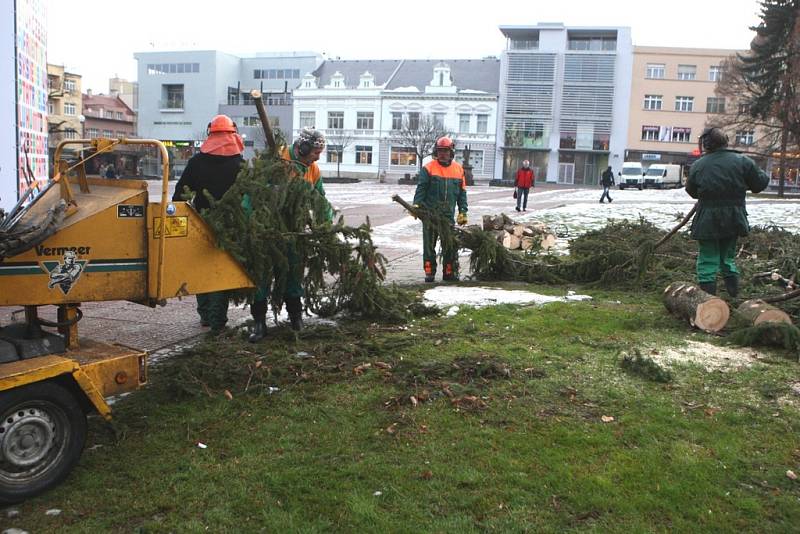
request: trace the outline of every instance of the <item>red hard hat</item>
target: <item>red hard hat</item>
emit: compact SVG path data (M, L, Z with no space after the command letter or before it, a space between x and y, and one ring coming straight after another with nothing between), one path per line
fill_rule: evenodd
M226 115L215 115L212 119L208 126L208 132L211 133L221 133L219 132L233 133L237 132L236 126L232 119Z
M444 136L439 138L436 142L435 149L445 149L454 150L455 144L453 140L446 136Z

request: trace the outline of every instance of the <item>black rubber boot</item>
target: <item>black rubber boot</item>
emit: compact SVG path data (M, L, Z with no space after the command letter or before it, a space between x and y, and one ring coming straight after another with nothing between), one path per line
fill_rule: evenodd
M699 287L705 292L711 295L716 295L717 290L717 286L716 282L706 282L704 283L699 283Z
M256 343L262 340L266 337L267 333L267 329L265 317L261 317L257 318L254 318L254 326L252 331L247 340L251 343Z
M259 301L251 303L251 312L254 322L254 327L248 339L249 343L256 343L264 339L267 334L266 317L267 305L266 301Z
M730 276L724 278L725 287L727 292L730 297L735 298L738 296L739 284L739 276Z
M284 300L289 317L292 330L299 331L303 329L302 313L303 313L301 301L299 297L291 297Z

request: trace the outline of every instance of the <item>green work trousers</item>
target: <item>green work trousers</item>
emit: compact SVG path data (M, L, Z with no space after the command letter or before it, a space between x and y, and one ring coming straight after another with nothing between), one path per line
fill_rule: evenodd
M738 276L738 271L734 259L735 259L737 238L733 237L731 238L719 239L699 240L699 253L696 265L697 278L699 283L703 283L716 282L717 274L721 269L724 277Z
M225 326L227 322L228 298L228 293L224 291L213 292L200 294L196 294L197 306L197 311L203 323L207 323L213 330L222 330Z
M435 274L437 270L437 261L436 244L439 239L439 235L435 228L423 223L423 264L426 275L431 275ZM442 260L445 266L445 276L458 275L458 249L450 251L443 251ZM448 273L446 268L450 264L452 272Z
M301 281L301 277L298 271L300 259L294 247L290 247L287 252L287 256L289 271L287 274L287 283L285 292L282 296L283 300L291 298L299 298L303 296L303 290ZM266 313L267 308L266 302L270 294L270 282L264 282L257 287L253 300L254 306L251 306L251 311L254 317L258 317ZM274 273L276 277L280 273Z

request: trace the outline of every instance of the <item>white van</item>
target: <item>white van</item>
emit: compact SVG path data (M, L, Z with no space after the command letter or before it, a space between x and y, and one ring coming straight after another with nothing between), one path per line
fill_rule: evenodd
M643 190L643 177L644 171L640 162L624 162L622 168L621 172L618 173L619 180L618 181L618 185L620 189L624 189L627 187L633 187Z
M644 187L649 188L656 188L660 189L667 188L678 188L683 185L682 174L682 166L675 164L653 164L647 170L644 177Z

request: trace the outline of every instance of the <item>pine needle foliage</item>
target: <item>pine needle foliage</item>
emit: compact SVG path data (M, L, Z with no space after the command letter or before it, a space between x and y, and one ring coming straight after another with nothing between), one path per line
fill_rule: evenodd
M731 333L728 339L733 344L741 346L762 346L777 347L789 350L796 356L800 353L800 330L796 326L784 323L765 322L751 327L739 329Z
M344 311L356 316L389 321L404 321L409 315L409 306L415 303L416 296L394 285L384 285L386 258L378 252L372 241L369 221L357 227L347 226L341 216L336 222L328 222L329 203L306 180L291 177L289 164L270 151L258 155L242 168L235 183L219 201L210 198L211 208L202 214L215 232L219 247L227 251L240 262L256 284L266 284L269 288L269 303L274 312L279 313L287 286L290 270L294 269L296 278L302 280L306 307L319 315L328 316Z
M623 353L620 363L621 367L627 372L632 375L638 376L647 380L663 383L667 383L673 381L673 376L671 372L663 368L657 363L650 358L642 355L639 349L634 349L632 353Z

